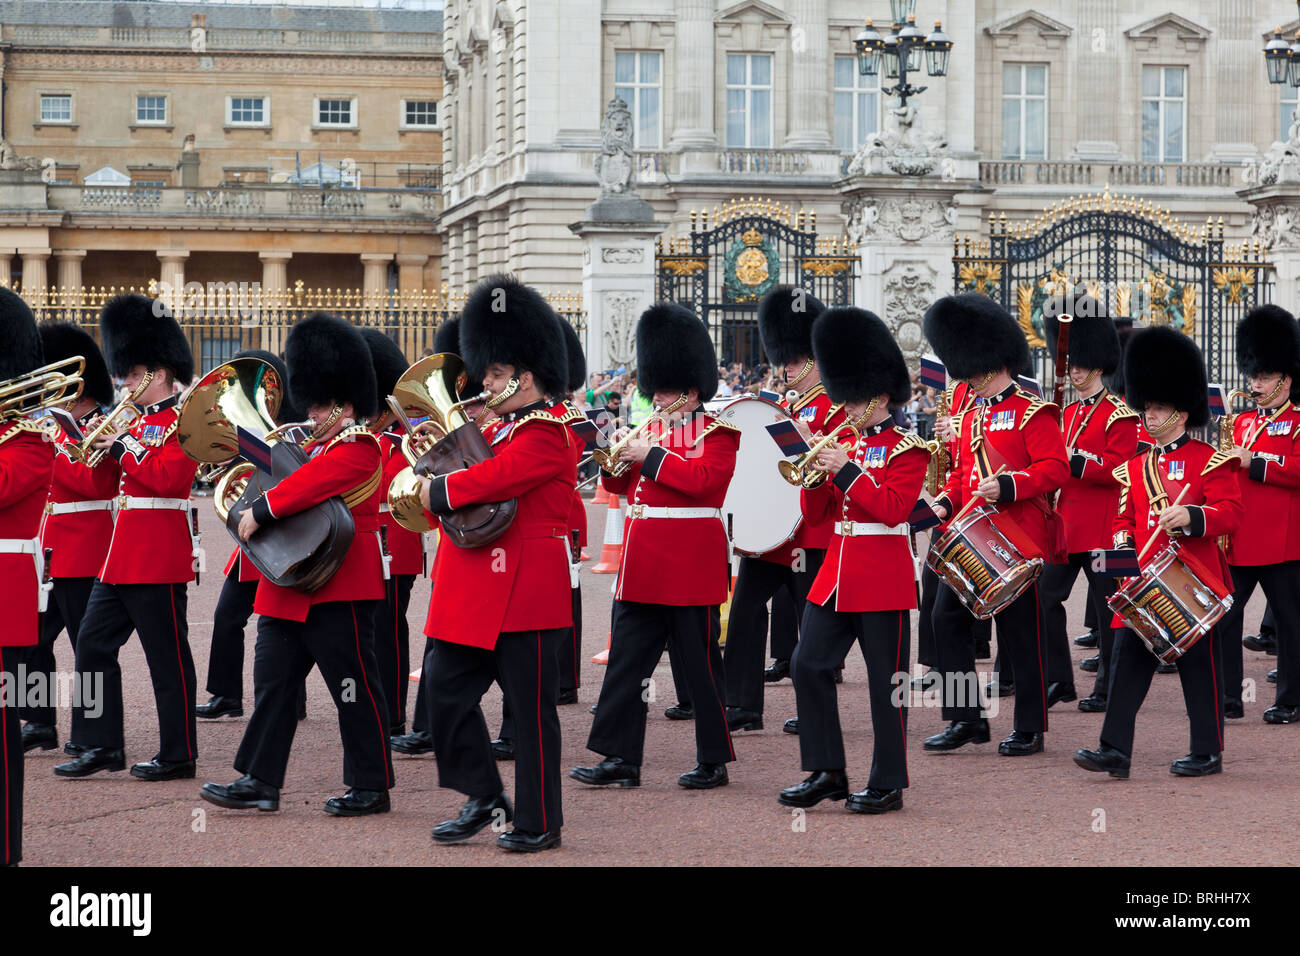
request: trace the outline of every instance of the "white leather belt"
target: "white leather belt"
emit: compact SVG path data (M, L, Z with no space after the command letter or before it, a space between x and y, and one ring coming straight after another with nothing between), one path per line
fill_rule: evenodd
M111 510L114 503L113 498L104 500L91 500L71 502L47 502L45 506L45 514L50 516L63 514Z
M864 522L842 521L836 523L834 527L834 533L842 536L849 537L880 535L908 535L911 527L905 522L892 526L877 522Z
M186 511L190 506L190 499L161 498L121 495L115 500L119 510L173 510Z
M38 610L43 613L47 608L49 593L52 587L52 582L45 582L44 554L39 537L30 539L0 539L0 554L32 554L38 585Z
M698 508L655 506L649 506L636 504L629 507L627 516L633 519L654 518L700 519L715 518L721 520L721 510L717 508Z
M379 513L391 513L391 508L388 503L384 502L379 505Z

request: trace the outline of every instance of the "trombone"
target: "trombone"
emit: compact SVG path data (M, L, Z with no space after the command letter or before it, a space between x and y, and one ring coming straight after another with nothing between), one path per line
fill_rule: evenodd
M27 418L35 413L75 401L81 394L85 361L82 356L72 356L58 362L48 364L16 377L0 383L0 422Z

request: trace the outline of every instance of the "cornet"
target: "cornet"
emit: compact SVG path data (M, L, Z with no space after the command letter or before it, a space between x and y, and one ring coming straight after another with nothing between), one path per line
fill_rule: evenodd
M788 483L810 490L820 485L828 476L827 472L816 470L813 465L819 453L833 443L838 442L838 436L847 430L851 438L848 442L839 442L850 448L857 442L860 436L858 429L851 424L845 423L838 426L818 441L801 457L793 461L783 460L778 463L778 469Z
M619 477L626 473L633 463L619 458L620 452L633 441L642 437L656 419L667 423L667 417L684 405L689 398L684 393L670 404L661 408L655 408L643 422L630 431L622 438L605 449L598 448L593 452L592 457L602 470L613 477ZM656 444L660 441L665 433L650 436L649 442Z
M94 448L95 443L101 436L125 431L131 428L143 414L136 401L150 385L155 371L146 371L137 386L78 443L69 443L66 449L69 457L92 469L102 462L108 450Z

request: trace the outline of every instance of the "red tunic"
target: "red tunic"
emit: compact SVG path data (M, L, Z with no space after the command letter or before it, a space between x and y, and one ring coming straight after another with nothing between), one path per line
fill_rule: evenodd
M845 421L842 404L833 403L820 383L811 388L792 403L784 399L779 403L796 419L806 423L815 436L822 436ZM792 540L785 545L757 556L759 559L789 567L793 565L795 549L806 551L810 549L825 550L831 545L832 521L828 520L812 521L805 515Z
M384 490L382 480L365 500L351 506L356 532L343 564L324 586L312 593L277 586L266 580L259 581L254 609L257 614L301 622L305 621L312 605L336 601L382 600L385 595L381 551L378 537L379 517L378 506ZM364 427L354 426L343 431L297 470L283 479L261 499L272 518L295 514L336 495L344 495L371 479L382 467L382 454L377 436Z
M1234 443L1252 452L1250 468L1237 471L1244 517L1232 536L1227 559L1231 565L1251 566L1264 565L1300 559L1300 458L1295 443L1300 433L1300 409L1288 402L1272 413L1259 411L1237 416L1234 428Z
M1120 486L1113 473L1116 467L1136 455L1138 416L1119 399L1104 391L1091 399L1072 403L1065 410L1066 451L1070 467L1070 476L1062 487L1057 502L1057 510L1065 526L1067 551L1072 554L1110 547L1114 518L1119 504Z
M801 493L801 507L807 520L829 522L833 530L843 531L840 522L871 523L900 529L892 533L885 530L854 534L833 533L826 556L807 598L822 607L829 601L835 611L862 612L913 609L917 607L914 560L907 520L922 490L930 458L926 443L914 434L901 430L890 419L865 431L846 464L833 479Z
M1228 592L1233 591L1228 564L1216 541L1217 536L1235 532L1240 525L1243 510L1234 457L1217 452L1209 445L1185 434L1182 438L1130 459L1115 471L1124 490L1113 528L1115 547L1133 546L1148 561L1168 544L1170 539L1158 526L1158 516L1152 508L1143 470L1154 452L1159 477L1171 506L1177 499L1185 486L1188 490L1181 503L1189 509L1193 522L1178 535L1180 550L1191 555L1218 577L1217 584ZM1153 537L1158 539L1147 549L1147 543Z
M577 488L577 466L584 458L584 443L575 439L572 443L572 450L575 466L573 495L570 503L568 525L571 534L577 531L579 547L587 546L587 516L584 502ZM566 399L550 408L552 414L568 425L587 420L586 416Z
M28 541L33 553L0 553L0 603L4 607L5 625L0 628L0 646L31 646L38 642L40 578L37 573L37 538L47 489L53 472L54 446L36 425L24 421L0 424L0 540L14 547Z
M161 499L174 502L188 502L198 464L181 450L176 433L178 418L174 397L144 409L145 413L109 450L117 460L121 471L118 490L119 508L107 557L98 576L105 584L183 583L194 580L195 560L188 507L135 508L125 501L130 497Z
M568 428L537 403L491 429L494 457L432 481L429 497L436 515L473 504L517 499L517 514L506 532L487 545L464 549L444 539L439 547L425 634L432 639L493 650L501 633L564 628L573 625L567 537L568 512L573 490L573 437Z
M700 410L686 421L673 426L641 464L634 464L619 478L605 474L600 478L609 492L622 495L632 488L624 530L624 550L615 592L615 599L675 606L719 605L726 600L730 582L729 544L720 511L734 472L740 437L739 429ZM715 517L635 517L637 506L718 510Z
M95 577L103 567L113 533L114 521L111 503L117 492L120 478L118 464L109 457L92 469L72 459L64 449L69 437L60 429L47 502L40 532L43 547L52 549L51 576L55 578L76 578ZM108 507L97 506L92 510L54 513L53 505L72 505L107 502Z
M393 518L386 505L388 490L393 478L409 464L401 450L401 434L389 431L379 438L384 458L384 468L380 494L380 523L386 530L387 549L391 556L390 575L420 575L425 569L422 536L405 528Z
M1069 474L1062 434L1057 420L1057 407L1013 386L962 414L959 427L958 457L939 499L953 516L966 504L983 477L1004 469L998 481L1002 489L997 509L1022 529L1037 550L1025 557L1043 557L1050 561L1064 561L1065 541L1059 518L1053 513L1047 497L1062 486ZM982 427L982 441L978 447L974 439L977 417Z

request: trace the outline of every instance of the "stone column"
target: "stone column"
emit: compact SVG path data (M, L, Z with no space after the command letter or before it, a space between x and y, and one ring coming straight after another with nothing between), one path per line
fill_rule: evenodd
M957 213L956 194L979 189L977 180L945 179L937 174L921 177L887 175L852 176L840 183L848 238L858 243L859 271L854 300L872 309L887 323L913 370L919 366L919 357L929 350L920 325L925 311L936 298L953 293L952 252Z
M184 266L190 252L183 250L160 250L156 254L161 263L159 284L160 288L159 296L169 305L174 314L179 314L184 304Z
M785 145L790 148L824 148L832 145L829 78L827 0L790 0L787 9L792 21L789 94L787 110L789 130Z
M399 292L404 293L414 293L422 290L424 269L430 256L423 254L397 254Z
M635 364L635 327L641 313L655 302L655 239L668 224L651 221L617 223L613 222L585 220L569 225L570 230L583 240L582 296L587 316L584 344L588 368L593 370Z
M393 259L393 253L368 253L359 255L364 266L363 295L368 299L372 297L380 297L386 294L388 285L388 268Z
M1274 182L1237 191L1237 195L1254 207L1251 232L1264 246L1267 258L1276 269L1276 286L1271 300L1288 307L1300 294L1300 169L1284 169Z
M57 263L57 285L62 291L70 293L79 293L82 286L82 261L88 253L83 249L60 249L53 253Z
M51 248L20 248L16 251L22 260L22 287L21 294L28 304L34 306L47 300L48 294L47 261L51 254Z
M294 254L290 251L284 251L277 250L259 252L259 258L262 264L262 271L261 288L263 292L279 293L287 289L287 265Z
M714 121L714 100L716 85L714 77L714 0L676 0L676 15L674 49L674 126L669 145L674 147L707 148L716 146L718 141Z
M0 283L6 288L10 287L12 275L12 259L15 254L15 250L13 248L0 250Z
M1075 88L1080 91L1117 90L1122 100L1126 90L1129 96L1135 95L1123 80L1123 72L1128 65L1124 58L1126 39L1121 31L1119 10L1113 0L1079 0L1075 43L1078 49ZM1114 99L1105 96L1083 95L1076 100L1078 139L1074 145L1074 155L1082 160L1098 162L1117 162L1121 156L1119 141L1122 110L1117 108ZM1065 159L1065 154L1055 154L1048 159ZM1057 91L1049 91L1054 99Z

